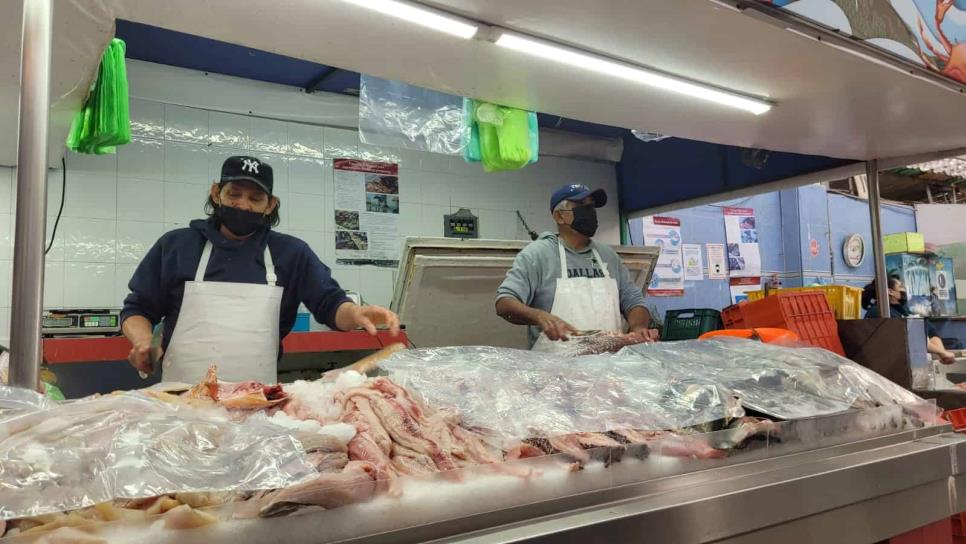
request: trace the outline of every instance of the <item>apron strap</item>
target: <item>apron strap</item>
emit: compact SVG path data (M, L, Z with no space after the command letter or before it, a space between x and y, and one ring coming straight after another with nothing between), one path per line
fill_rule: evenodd
M268 243L266 243L266 247L264 251L264 259L266 271L266 281L267 285L272 286L276 286L277 277L275 273L274 265Z
M205 274L212 250L213 245L210 240L206 240L196 273L194 281L197 282L203 282Z
M597 263L600 266L604 276L604 278L610 278L610 276L607 263L602 259L600 255L596 249L592 247L592 252Z
M568 279L568 276L566 266L567 261L566 256L565 249L561 241L558 238L558 246L560 263L561 273L561 279Z
M213 246L209 239L205 244L195 276L195 282L203 282L205 274L212 250ZM266 283L270 286L275 286L277 281L274 265L268 243L264 251L264 257L266 272Z

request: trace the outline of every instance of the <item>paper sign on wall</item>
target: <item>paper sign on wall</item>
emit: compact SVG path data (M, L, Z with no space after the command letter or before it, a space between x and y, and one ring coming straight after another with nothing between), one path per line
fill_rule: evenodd
M684 279L687 281L703 280L703 264L701 248L700 244L682 244L682 252L685 270Z
M650 296L683 296L684 269L681 250L680 220L676 218L653 216L644 219L644 245L660 247L660 253L646 293Z
M712 244L708 243L706 247L708 263L708 279L727 279L728 275L728 270L725 258L725 244Z
M761 289L761 277L743 277L741 278L732 278L730 281L730 289L732 298L732 302L736 304L742 301L748 301L748 291L756 291Z
M761 275L761 265L757 230L754 209L750 208L742 208L724 207L723 211L725 223L728 265L731 277L756 277Z
M397 164L347 159L334 159L334 170L335 245L337 264L372 265L394 267L398 265L399 180Z

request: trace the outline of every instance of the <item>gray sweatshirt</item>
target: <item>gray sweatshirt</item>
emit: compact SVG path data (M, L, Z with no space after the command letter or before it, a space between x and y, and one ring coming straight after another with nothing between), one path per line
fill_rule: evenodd
M528 306L550 312L553 305L556 286L556 280L560 278L560 263L557 234L547 232L525 247L517 256L505 279L497 291L497 300L506 297L514 297ZM594 259L591 246L597 250L610 271L619 271L615 278L618 283L621 312L625 315L636 306L644 306L644 297L641 289L632 283L629 273L612 247L591 241L591 245L579 252L572 249L564 243L567 260L567 277L603 277L603 272ZM529 326L528 331L530 346L534 344L541 331L537 327Z

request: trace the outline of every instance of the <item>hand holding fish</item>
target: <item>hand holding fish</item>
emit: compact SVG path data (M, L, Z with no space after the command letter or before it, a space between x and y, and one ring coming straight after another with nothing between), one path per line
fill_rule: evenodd
M348 301L339 307L336 314L336 324L340 330L352 330L361 327L371 335L376 336L378 326L384 325L394 337L400 333L400 324L398 315L383 307L368 305L357 305Z
M549 339L554 341L561 340L568 340L570 335L578 332L578 330L562 319L548 312L541 312L541 315L536 319L536 324L547 337Z

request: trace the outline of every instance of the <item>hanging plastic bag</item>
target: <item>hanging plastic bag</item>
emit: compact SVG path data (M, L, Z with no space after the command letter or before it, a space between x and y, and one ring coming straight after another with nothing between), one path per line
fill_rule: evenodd
M463 120L463 98L391 80L387 80L363 74L360 78L359 121L359 131L360 141L365 144L392 147L450 155L461 155L468 139L469 126Z
M129 113L128 90L125 61L125 42L116 38L111 41L102 58L97 75L85 104L75 116L66 143L68 148L78 153L97 154L113 154L117 146L129 143L131 138Z
M464 103L464 110L469 127L469 141L463 157L468 162L482 162L485 171L489 172L519 169L528 164L536 162L539 154L539 132L536 113L491 103L467 99Z

